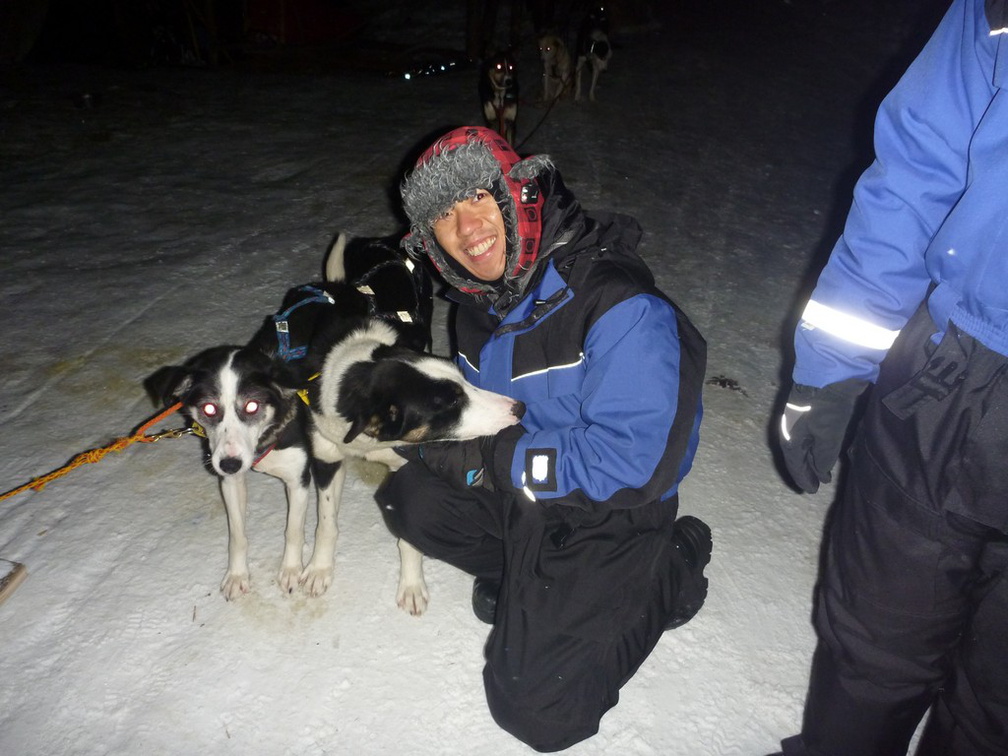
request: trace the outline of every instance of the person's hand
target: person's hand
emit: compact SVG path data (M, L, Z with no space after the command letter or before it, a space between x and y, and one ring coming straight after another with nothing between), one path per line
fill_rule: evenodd
M516 440L525 431L519 424L503 431L495 436L488 436L462 441L437 441L408 446L396 447L395 452L408 460L422 462L431 472L455 486L462 487L480 486L491 491L511 485L509 480L495 478L494 459L499 444L507 443L503 462L509 465Z
M780 423L780 443L785 465L795 484L806 493L816 493L820 484L831 481L831 471L837 460L857 400L868 384L864 380L848 379L819 389L795 383L788 398Z
M489 476L485 475L485 465L483 453L484 446L492 442L492 436L463 441L443 441L420 444L417 448L417 458L426 465L431 472L450 483L462 487L481 486L494 490Z

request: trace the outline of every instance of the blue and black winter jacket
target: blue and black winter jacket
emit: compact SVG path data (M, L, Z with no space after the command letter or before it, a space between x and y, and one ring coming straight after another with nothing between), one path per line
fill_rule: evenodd
M1008 79L1008 36L1003 2L988 1L989 19L983 0L955 0L928 44L879 108L875 132L875 160L858 181L846 227L818 281L795 335L796 364L793 377L796 383L817 387L851 378L875 381L878 367L900 330L924 300L940 336L951 322L995 352L1008 356L1008 93L1002 90Z
M698 443L706 344L682 312L655 285L652 274L635 251L642 232L635 220L620 214L587 218L556 175L543 182L546 202L539 269L524 291L488 306L484 300L462 300L456 320L458 360L467 378L478 386L523 400L528 407L522 423L526 433L497 453L495 477L510 479L515 488L543 503L565 505L597 513L606 509L636 507L671 497L690 468Z

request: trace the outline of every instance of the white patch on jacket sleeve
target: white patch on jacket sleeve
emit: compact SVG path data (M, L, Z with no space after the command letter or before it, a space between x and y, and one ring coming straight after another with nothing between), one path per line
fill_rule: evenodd
M529 479L527 485L532 491L557 491L556 466L556 450L549 448L528 448L525 454L525 470Z
M547 482L549 475L549 459L545 454L534 455L532 462L532 477L534 482L541 484Z

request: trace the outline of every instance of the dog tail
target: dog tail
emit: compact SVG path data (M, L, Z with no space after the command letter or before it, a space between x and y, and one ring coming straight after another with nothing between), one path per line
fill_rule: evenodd
M348 237L346 233L340 232L335 239L326 259L324 273L325 280L328 282L344 282L346 279L346 270L344 254L347 245Z

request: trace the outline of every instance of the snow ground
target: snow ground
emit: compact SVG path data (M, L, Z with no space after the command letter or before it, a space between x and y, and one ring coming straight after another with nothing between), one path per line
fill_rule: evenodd
M563 102L547 113L532 102L538 75L528 40L523 55L522 151L551 154L585 206L635 214L647 232L642 249L660 281L705 333L710 349L702 444L693 472L682 488L682 509L711 523L715 536L710 598L693 623L664 637L593 738L568 750L572 755L722 756L766 753L798 727L814 636L809 621L821 530L833 487L811 498L793 493L780 478L769 441L797 306L837 234L856 174L868 163L871 113L920 39L924 13L911 2L681 1L659 12L659 23L614 32L615 56L594 104ZM405 159L437 131L479 119L474 70L408 80L316 61L297 70L232 65L213 70L166 68L137 71L69 65L28 65L0 72L0 319L5 324L0 345L0 490L6 491L132 429L154 411L141 387L145 376L213 344L245 341L289 286L317 278L326 248L337 230L381 236L401 228L390 197ZM394 606L398 556L371 497L380 472L353 466L342 511L334 584L321 599L282 595L274 579L282 547L284 496L279 482L262 475L250 481L251 594L230 604L218 592L226 558L226 522L215 479L201 468L197 442L187 439L132 446L35 491L0 501L0 557L26 563L30 576L0 609L0 754L524 754L532 751L497 728L486 710L480 675L486 628L470 614L470 578L429 559L430 611L418 620ZM365 34L420 35L434 46L461 48L461 4L384 0ZM97 95L91 108L77 107L84 92Z

